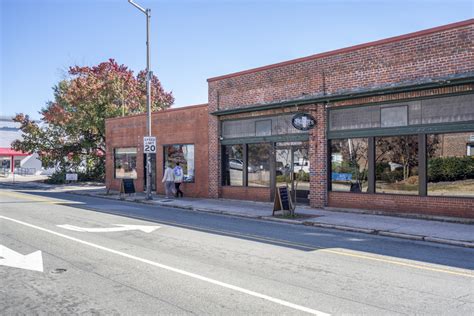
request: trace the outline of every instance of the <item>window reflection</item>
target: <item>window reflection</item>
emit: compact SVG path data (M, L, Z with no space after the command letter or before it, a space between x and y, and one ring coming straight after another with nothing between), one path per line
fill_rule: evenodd
M174 145L164 146L164 158L165 164L170 162L170 167L173 168L175 167L178 161L183 171L184 178L183 179L184 182L194 182L195 176L194 148L193 144L184 145L178 144L180 145Z
M243 145L239 144L235 145L224 146L223 157L224 164L223 183L224 185L239 186L243 186L243 168L244 164L243 149Z
M376 192L381 193L404 194L418 194L418 135L411 135L409 136L403 136L381 137L376 138Z
M271 149L272 147L270 143L261 143L257 144L248 144L248 186L259 187L270 187L270 173Z
M474 196L474 132L466 133L432 134L427 136L427 148L428 168L427 172L428 178L428 195L449 196Z
M353 138L351 139L336 139L331 141L331 180L332 190L336 191L359 192L367 192L368 184L367 180L368 172L368 140L365 138Z
M137 177L136 166L136 162L137 148L115 148L114 162L115 178L120 179L136 179Z

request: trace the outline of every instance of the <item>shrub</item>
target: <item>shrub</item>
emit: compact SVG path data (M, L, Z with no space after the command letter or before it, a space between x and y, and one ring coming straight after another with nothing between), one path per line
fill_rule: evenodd
M429 159L428 164L428 181L433 182L448 181L452 181L470 179L474 178L474 157L465 156L463 157L438 157Z
M48 177L49 178L45 180L46 183L53 184L64 184L65 182L65 176L66 172L62 171L56 171Z

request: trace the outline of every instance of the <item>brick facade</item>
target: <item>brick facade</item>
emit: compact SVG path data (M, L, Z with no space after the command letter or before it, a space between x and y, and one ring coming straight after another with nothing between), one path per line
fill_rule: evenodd
M194 197L208 197L208 114L207 105L199 105L156 112L152 114L152 135L157 137L156 172L156 187L158 193L164 194L164 187L161 181L163 174L163 145L178 144L194 144L195 174L195 183L183 183L181 186L185 196ZM137 147L137 177L135 184L137 192L144 190L143 138L146 134L146 115L137 115L106 120L106 146L107 150L106 157L106 187L115 190L120 190L121 179L114 179L114 149L124 147Z
M374 104L474 92L474 40L474 19L387 39L213 78L208 79L208 105L174 109L153 114L153 135L158 136L157 171L157 186L159 194L164 192L161 182L163 159L163 144L195 144L196 183L183 185L186 196L240 199L260 201L270 201L272 197L272 188L252 187L221 186L221 120L238 119L303 112L311 114L317 121L316 127L308 132L310 168L309 201L312 207L333 207L365 209L395 213L411 213L474 218L474 198L409 196L405 195L328 192L328 157L327 120L328 108ZM106 122L107 156L106 184L109 188L118 189L121 181L114 179L113 160L113 149L120 147L138 147L137 163L138 177L136 184L137 190L143 190L143 160L142 139L146 130L146 116L139 115L123 118L111 119ZM461 155L460 150L465 147L464 138L457 137L446 142L445 155ZM465 80L454 85L449 80ZM393 88L410 87L402 92ZM344 95L345 99L334 96ZM219 116L213 112L221 111Z
M444 198L327 192L328 172L326 126L327 106L343 106L412 99L463 92L474 91L474 84L462 84L455 86L434 88L395 93L384 92L362 97L347 98L343 101L296 106L281 107L277 109L253 110L256 106L276 104L289 101L295 104L304 99L387 89L396 86L413 86L455 78L472 77L474 73L474 19L466 21L365 44L222 76L208 79L209 87L209 165L212 169L209 173L209 193L211 197L221 196L246 199L265 196L253 192L256 188L230 188L221 186L219 131L220 120L251 117L273 114L303 111L310 113L317 119L317 127L311 131L309 136L310 152L310 204L314 207L331 206L353 208L380 209L390 212L416 212L428 214L469 217L474 217L474 199L464 198ZM211 115L214 111L244 109L245 113L217 116Z

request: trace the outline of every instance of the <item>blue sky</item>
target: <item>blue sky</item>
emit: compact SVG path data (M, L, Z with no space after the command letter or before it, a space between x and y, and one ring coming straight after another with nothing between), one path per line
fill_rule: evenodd
M152 9L151 48L152 69L167 91L171 90L176 98L175 107L207 102L207 78L376 40L472 18L474 14L473 1L454 0L448 1L363 1L243 0L137 0L138 4ZM1 93L0 115L8 115L23 112L39 118L38 112L52 96L52 87L62 78L70 65L95 65L112 57L136 72L145 67L145 16L124 0L0 0L1 20Z

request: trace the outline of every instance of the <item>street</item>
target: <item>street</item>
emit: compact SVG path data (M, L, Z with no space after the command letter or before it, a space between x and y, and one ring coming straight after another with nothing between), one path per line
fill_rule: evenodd
M253 315L258 314L287 315L304 314L327 315L355 314L378 315L470 315L474 314L474 249L295 225L196 212L184 210L31 189L15 190L1 187L0 192L0 315L33 314L144 314Z

